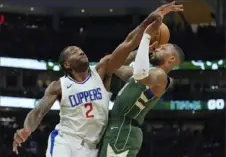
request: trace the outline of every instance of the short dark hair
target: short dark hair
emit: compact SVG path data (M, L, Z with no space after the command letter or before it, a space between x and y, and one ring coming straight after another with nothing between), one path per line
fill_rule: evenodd
M185 55L183 51L178 45L174 44L173 45L175 49L175 53L176 52L180 60L180 64L181 63L185 60Z
M67 47L65 47L61 52L59 58L59 63L62 70L64 71L66 77L67 75L68 77L68 70L64 67L64 63L66 58L68 54L67 52L69 51L65 51L69 48Z

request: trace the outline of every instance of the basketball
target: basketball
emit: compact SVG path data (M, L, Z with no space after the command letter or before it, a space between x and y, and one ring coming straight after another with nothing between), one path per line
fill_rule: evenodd
M160 27L159 41L158 39L159 43L159 46L163 44L169 43L168 42L170 37L170 33L168 28L163 22Z

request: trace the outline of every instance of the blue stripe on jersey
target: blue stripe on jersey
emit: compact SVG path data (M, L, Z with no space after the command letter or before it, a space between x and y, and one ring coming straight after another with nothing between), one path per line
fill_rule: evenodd
M58 134L58 130L54 130L52 131L50 137L51 135L51 137L50 141L51 139L50 143L51 141L50 149L50 153L52 157L53 153L53 150L54 146L55 138Z
M88 81L91 76L91 72L89 75L84 81L80 82L75 81L74 79L69 76L67 76L70 80L78 84L83 84Z
M144 92L144 93L148 99L152 99L154 96L154 95L151 90L150 88L145 91ZM170 79L171 78L167 77L167 84L165 89L167 90L170 84Z
M152 89L146 89L148 90L144 91L144 93L147 97L149 99L153 98L154 96L151 90Z
M146 98L151 99L155 96L154 95L151 90L150 88L145 91L144 90L144 94L148 97ZM171 78L167 77L167 84L165 89L167 90L170 84L170 79Z

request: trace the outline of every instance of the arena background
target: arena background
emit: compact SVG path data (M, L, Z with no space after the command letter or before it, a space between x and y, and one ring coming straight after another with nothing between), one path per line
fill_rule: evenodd
M136 27L152 10L167 2L162 0L68 0L61 1L57 0L19 0L0 0L0 126L0 157L17 157L12 151L12 145L13 135L16 129L23 127L23 122L26 115L36 104L42 96L45 89L51 81L63 75L57 63L60 52L64 47L72 44L80 46L87 54L92 65L105 55L111 53L114 49L125 37L129 31ZM224 0L182 0L178 2L184 4L184 12L167 15L164 20L170 29L171 35L170 42L177 44L185 51L186 61L169 74L173 78L173 83L169 91L154 108L149 114L143 126L144 136L143 145L138 157L223 157L225 153L225 105L226 101L225 94L226 87L225 70L226 66L225 51L225 11L226 5ZM19 157L44 157L46 148L48 135L58 121L58 102L56 102L51 111L47 115L37 130L20 149ZM115 83L111 85L114 92L112 100L114 103L115 96L124 83L114 75Z

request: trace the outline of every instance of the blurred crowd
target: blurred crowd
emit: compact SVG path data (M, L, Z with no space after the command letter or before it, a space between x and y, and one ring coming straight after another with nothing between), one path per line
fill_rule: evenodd
M5 56L31 58L59 60L58 59L59 54L64 47L70 45L77 45L82 47L89 57L90 61L97 61L106 54L111 53L118 44L120 44L129 32L137 26L146 16L139 16L135 21L132 15L123 16L101 17L60 17L44 16L8 13L4 13L5 17L5 23L0 26L0 48L1 46L0 54ZM215 59L224 58L224 38L223 27L218 29L212 25L207 26L197 25L194 31L192 26L185 23L177 24L170 22L166 22L171 32L171 42L179 45L184 50L187 60L196 59L214 60Z
M58 57L61 51L65 46L72 45L76 45L81 46L88 56L90 61L98 61L106 54L111 53L118 44L124 39L126 35L142 21L146 17L141 15L134 20L134 16L130 15L105 17L62 17L45 15L39 15L7 13L1 13L5 15L5 23L0 26L0 56L16 57L23 58L33 58L43 60L47 60L58 61ZM171 34L170 39L172 43L176 43L184 50L186 60L218 60L224 58L224 35L223 28L216 29L216 27L211 25L197 25L195 31L192 25L186 23L176 24L171 21L167 22ZM219 98L226 86L223 78L225 74L223 70L208 72L196 71L196 75L190 73L186 71L182 72L180 71L172 73L172 77L176 78L174 81L173 95L176 98L186 99L182 96L188 96L187 99L194 98L199 99L200 95L205 97L218 95ZM10 95L41 98L44 90L52 80L56 80L58 77L63 75L63 73L28 70L21 70L13 68L8 68L5 73L1 71L3 76L6 77L5 86L0 86L0 93L4 95ZM197 91L196 95L183 94L187 92ZM209 95L214 90L215 94ZM172 92L170 94L172 99ZM190 77L195 76L195 78Z
M222 117L214 115L207 118L198 119L194 120L183 118L183 115L180 120L173 120L169 118L166 120L158 120L154 119L148 120L148 118L142 127L144 140L142 146L141 150L137 157L224 157L224 122ZM58 115L52 111L44 119L42 123L39 127L19 150L20 153L18 157L44 157L47 145L47 140L50 132L54 129L54 125L58 122ZM13 135L17 128L22 127L23 121L25 116L27 112L21 111L18 110L16 114L12 114L1 112L0 121L0 157L16 157L17 155L12 152L12 143ZM223 112L219 114L223 117Z
M162 124L151 125L153 124L146 124L146 129L144 129L144 139L142 148L140 152L140 157L198 157L219 157L224 156L224 131L211 128L211 124L200 124L193 122L183 122L183 125L174 124L166 122Z
M188 100L192 99L199 100L205 100L218 98L222 98L225 96L225 92L226 86L224 69L219 70L211 71L203 71L199 70L191 71L187 70L173 71L168 75L173 78L172 83L168 91L164 96L164 100ZM30 70L25 69L5 68L0 68L0 72L2 77L0 79L1 83L0 84L0 95L3 96L28 97L29 98L38 98L38 99L42 97L47 86L53 81L57 80L63 76L63 72ZM122 88L125 83L121 80L115 75L113 75L111 87L111 91L115 94L112 96L113 101L118 91Z
M0 119L0 156L3 157L15 157L19 155L14 154L12 151L12 142L15 131L23 126L23 122L25 118L26 114L21 114L22 111L18 111L19 115L5 116L1 116ZM25 157L45 157L45 153L47 146L48 137L54 126L52 121L54 121L55 122L53 118L58 118L56 115L55 117L51 117L51 120L40 125L39 127L23 146L20 150L20 152L19 156ZM4 113L1 112L3 115Z

